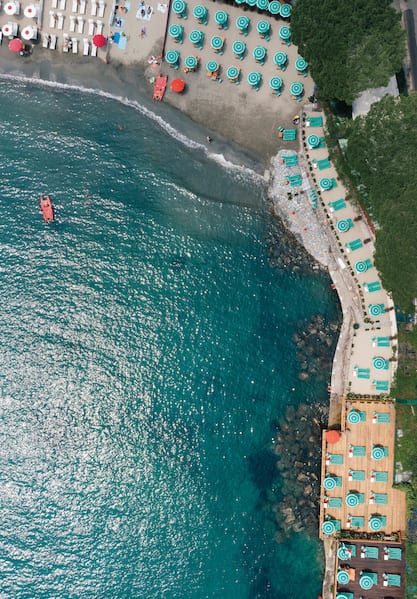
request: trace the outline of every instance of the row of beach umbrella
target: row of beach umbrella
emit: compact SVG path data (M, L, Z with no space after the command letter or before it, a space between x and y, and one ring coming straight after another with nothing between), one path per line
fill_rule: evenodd
M236 4L241 5L247 4L249 7L258 9L266 12L273 16L279 16L286 19L290 17L292 9L291 5L286 3L282 4L276 0L269 1L267 0L235 0ZM172 11L181 18L187 18L187 3L183 0L175 0L172 4ZM193 16L201 22L207 22L208 10L204 5L197 5L193 10ZM222 25L217 20L216 20L217 25Z

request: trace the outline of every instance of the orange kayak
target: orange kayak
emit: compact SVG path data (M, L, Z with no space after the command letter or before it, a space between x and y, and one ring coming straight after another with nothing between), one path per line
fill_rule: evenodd
M159 74L156 80L154 85L153 96L153 100L162 101L166 88L168 77L169 76L165 75Z
M52 203L50 198L49 195L42 196L41 194L40 199L40 205L44 221L48 223L54 221L54 213Z

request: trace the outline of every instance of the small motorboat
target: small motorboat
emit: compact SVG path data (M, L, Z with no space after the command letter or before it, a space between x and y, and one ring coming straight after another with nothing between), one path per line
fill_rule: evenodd
M54 221L54 212L52 203L50 198L48 194L43 196L41 194L40 199L40 205L43 217L45 222L49 223Z
M153 96L153 100L162 101L162 100L164 96L167 84L168 76L166 75L159 74L156 80L154 85Z

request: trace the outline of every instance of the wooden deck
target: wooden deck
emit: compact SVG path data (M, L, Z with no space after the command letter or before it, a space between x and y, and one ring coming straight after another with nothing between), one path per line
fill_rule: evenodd
M341 432L340 440L333 444L328 444L324 433L323 440L321 497L320 504L320 537L326 538L321 528L326 517L339 522L342 536L346 537L353 532L352 536L370 538L375 535L369 525L370 518L377 515L386 519L385 524L378 533L381 540L391 539L391 533L399 533L401 538L405 537L406 515L406 499L404 493L392 488L394 467L395 419L394 403L390 401L365 400L344 400L342 405ZM323 486L325 475L331 475L340 479L341 485L327 491ZM346 496L350 493L357 493L363 496L363 503L353 507L346 505ZM370 457L374 446L379 446L387 452L387 456L377 460ZM361 421L357 423L349 423L348 416L352 409L360 413ZM372 472L387 472L387 482L378 482L372 476ZM325 498L330 502L331 498L341 498L340 507L325 507ZM342 456L343 463L330 463L326 457L327 453ZM374 495L386 496L386 504L377 504L369 502ZM351 480L350 471L364 472L364 480ZM364 456L352 455L351 446L364 448ZM363 526L352 526L351 520L355 521L356 516L363 517ZM380 419L389 419L389 422L376 422L374 413L386 415Z
M394 546L402 550L402 560L384 559L384 547L394 547L391 543L373 543L369 541L364 542L367 547L377 547L379 551L378 559L370 559L362 556L361 549L364 543L356 543L345 541L350 545L354 546L356 551L356 556L351 558L347 561L338 559L336 563L335 580L334 588L336 589L335 597L339 593L346 591L353 593L355 598L362 597L366 597L366 599L403 599L405 595L405 569L404 544ZM377 583L371 589L364 591L361 587L359 583L361 572L371 572L377 574ZM338 585L336 576L339 569L346 569L349 568L353 579L347 585ZM391 586L383 586L383 574L395 574L401 576L401 586L397 587Z

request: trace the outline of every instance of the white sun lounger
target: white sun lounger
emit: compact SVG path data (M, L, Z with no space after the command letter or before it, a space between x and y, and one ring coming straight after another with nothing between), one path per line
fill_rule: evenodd
M78 11L78 0L72 0L72 11L73 13L77 13Z
M69 43L70 39L68 35L69 34L64 34L63 37L63 46L62 48L63 52L68 53L69 49Z
M80 3L80 8L79 13L83 15L86 14L86 0L81 0Z
M2 44L3 34L1 30L0 31L0 45Z
M89 25L88 31L88 35L92 36L94 35L95 23L93 19L88 19Z
M78 25L77 32L81 34L83 33L84 25L84 18L83 20L80 16L78 19Z
M42 47L44 48L48 48L50 41L50 36L47 34L43 34L42 39L43 40Z
M51 34L50 39L50 43L49 48L52 50L56 50L57 42L57 37L55 34Z
M91 52L91 56L92 56L96 57L97 55L97 45L96 47L93 43L92 45Z
M91 5L91 16L96 16L97 14L97 4L95 0L92 0Z
M100 18L104 17L105 7L105 3L100 0L99 2L98 15Z
M89 54L89 40L86 38L84 38L83 41L83 54L84 56L88 56Z
M59 5L60 10L65 11L66 5L66 0L60 0L60 7Z
M77 54L78 52L78 39L76 38L72 38L72 52L73 54Z
M63 14L62 13L58 13L57 29L63 30L64 19L65 18Z
M58 0L52 0L51 5L51 7L55 9L58 8Z
M71 15L70 16L70 24L69 31L71 32L75 32L76 28L77 19L75 16Z
M55 28L56 18L56 13L53 11L52 11L49 12L50 18L49 26L51 30L52 29Z
M103 22L99 20L98 20L96 24L97 26L97 34L102 34L103 30Z

